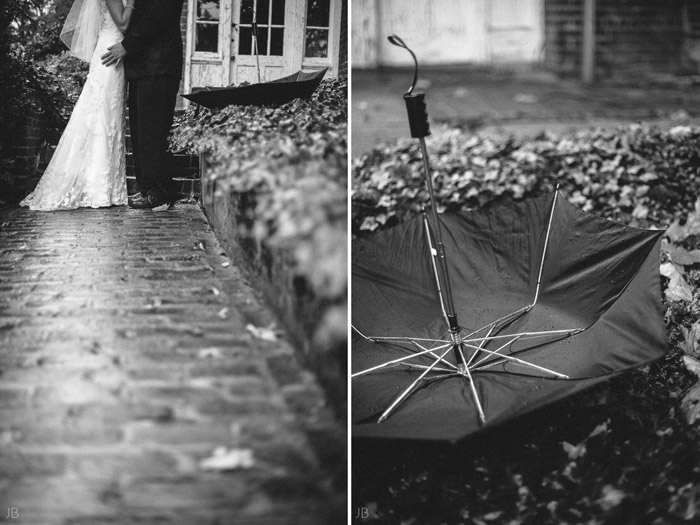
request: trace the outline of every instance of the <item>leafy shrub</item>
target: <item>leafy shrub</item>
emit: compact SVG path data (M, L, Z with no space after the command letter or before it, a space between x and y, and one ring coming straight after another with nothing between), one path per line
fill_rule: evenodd
M74 93L80 89L79 78L74 80L64 73L69 69L85 71L87 69L76 64L77 59L69 58L65 55L47 59L45 68L34 62L32 53L28 53L24 41L27 36L26 29L43 17L38 14L43 6L44 0L5 0L0 7L0 91L4 95L0 100L0 120L3 124L5 134L8 138L19 129L26 120L27 112L33 109L49 112L51 118L51 125L57 128L61 128L71 111L77 97ZM6 144L0 143L0 156L4 155L2 149ZM57 39L57 34L52 34L51 38Z
M37 6L28 18L18 27L18 31L24 54L31 59L40 62L55 55L61 55L65 50L65 46L60 39L60 33L74 0L32 0Z
M60 101L62 104L59 110L66 119L69 115L81 92L89 70L89 64L70 54L67 50L59 54L50 55L37 63L37 65L45 70L52 80L52 84L56 86L60 86L62 97Z
M347 301L347 238L346 234L347 196L347 80L325 80L309 100L298 99L279 107L230 106L218 112L191 108L176 121L171 142L172 149L206 154L211 164L210 177L217 181L222 191L250 194L255 203L249 229L242 233L261 243L289 248L293 253L298 273L306 278L318 299L334 306L327 310L316 334L320 347L329 348L346 338Z
M557 184L569 200L587 211L636 226L669 224L677 213L690 208L700 188L700 131L681 127L666 133L639 125L616 131L586 131L564 136L545 135L530 141L508 137L494 137L477 134L466 136L458 129L442 128L428 139L437 200L441 212L475 208L515 199L521 199L552 190ZM404 140L392 147L376 149L358 160L353 167L353 232L358 234L396 223L429 203L424 185L420 151L417 142Z

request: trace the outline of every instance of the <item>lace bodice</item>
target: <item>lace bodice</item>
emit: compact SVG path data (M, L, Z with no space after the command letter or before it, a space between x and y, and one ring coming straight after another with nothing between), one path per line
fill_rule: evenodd
M105 34L110 36L119 37L121 40L122 35L111 16L107 7L105 0L98 0L100 3L100 11L101 15L100 30L100 38Z

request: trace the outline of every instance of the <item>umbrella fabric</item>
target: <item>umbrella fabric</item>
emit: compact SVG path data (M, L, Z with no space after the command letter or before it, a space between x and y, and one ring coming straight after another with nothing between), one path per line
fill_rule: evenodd
M268 82L239 86L215 88L211 87L203 88L196 88L190 93L181 96L210 109L232 105L252 105L259 106L284 104L296 98L308 98L319 86L328 68L308 73L299 71L291 75Z
M436 358L425 354L352 378L353 437L457 440L490 425L499 423L577 392L620 372L658 358L666 352L665 330L661 312L659 259L662 231L633 228L578 210L556 192L514 204L458 214L443 214L440 219L457 317L464 337L496 320L536 302L531 309L493 332L483 347L494 352L507 343L499 352L568 376L563 380L539 369L481 353L473 362L485 361L470 372L486 418L481 425L468 378L440 362L392 412L382 423L376 423L381 414ZM448 340L424 221L419 217L371 238L353 243L352 277L353 333L352 374L439 344L428 340ZM421 344L397 341L373 342L374 337L405 337ZM443 359L454 365L459 363L450 350ZM540 334L516 338L508 334ZM486 337L487 329L471 337ZM407 362L424 368L407 368Z

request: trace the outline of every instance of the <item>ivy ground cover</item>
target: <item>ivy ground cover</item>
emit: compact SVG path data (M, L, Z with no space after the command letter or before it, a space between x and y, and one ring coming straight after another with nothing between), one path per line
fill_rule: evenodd
M257 243L288 250L292 257L296 272L307 281L315 296L326 306L321 317L316 320L313 336L317 348L335 348L347 338L347 81L343 79L326 79L309 100L297 99L278 107L230 106L218 111L191 108L175 122L171 145L173 150L206 155L211 168L207 177L217 182L217 193L246 195L246 202L251 203L240 223L240 235Z

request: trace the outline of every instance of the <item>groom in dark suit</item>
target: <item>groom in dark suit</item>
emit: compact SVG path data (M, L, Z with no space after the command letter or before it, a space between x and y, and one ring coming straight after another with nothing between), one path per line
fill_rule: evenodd
M176 194L172 177L172 156L168 151L168 135L173 122L174 112L183 67L183 47L180 29L183 0L137 0L130 26L121 43L112 46L102 58L103 65L114 65L123 59L128 87L128 102L132 145L138 193L129 198L129 205L134 208L161 210L166 209L174 202Z

